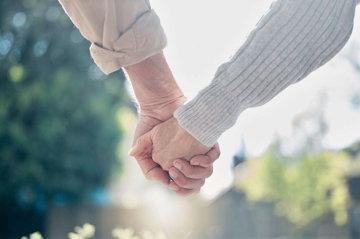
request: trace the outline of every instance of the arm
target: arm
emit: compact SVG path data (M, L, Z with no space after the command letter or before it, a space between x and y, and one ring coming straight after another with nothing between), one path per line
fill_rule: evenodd
M170 70L163 54L157 54L139 63L124 68L127 72L139 104L139 109L140 119L136 129L134 139L136 141L141 136L145 134L159 124L171 118L174 111L184 103L185 99ZM197 152L200 154L192 160L198 160L201 165L192 165L184 159L190 159L190 157L185 157L176 151L170 151L165 160L161 161L154 160L151 154L152 150L151 143L146 143L145 146L149 153L140 155L132 154L136 159L146 177L151 180L156 180L166 185L169 185L172 190L182 195L186 195L197 191L203 186L205 179L212 174L212 164L219 156L219 149L216 147L209 151L209 148L202 146L204 150ZM167 144L172 140L163 137L155 139L157 147L160 143L162 149L168 149ZM174 180L170 184L170 176ZM165 129L165 132L171 129Z
M225 130L234 125L240 113L247 108L261 105L267 102L288 86L303 79L313 71L331 59L346 43L352 31L354 13L356 4L356 0L335 0L331 1L315 0L278 0L273 5L270 11L258 24L245 43L228 63L223 64L218 70L211 84L200 92L193 100L176 110L175 118L157 126L150 132L139 139L133 153L146 155L152 154L153 159L161 164L173 155L180 155L185 158L205 151L204 146L211 147ZM147 145L153 145L150 151Z
M125 67L125 69L129 76L130 81L139 105L139 111L141 119L144 123L144 127L138 128L135 133L135 140L139 136L150 130L153 126L170 118L175 110L182 105L186 99L176 82L163 54L160 53L150 57L139 63ZM153 125L149 129L144 130L145 125ZM150 121L154 122L155 124L150 123Z
M223 132L234 125L240 113L248 108L264 104L288 86L303 79L309 74L328 61L346 44L352 30L356 0L335 0L331 1L313 0L277 0L272 6L269 12L264 16L250 35L247 40L230 61L222 65L218 70L211 84L201 91L195 98L175 112L175 117L181 126L204 145L210 146L214 144Z
M104 72L108 74L124 67L128 74L140 107L140 119L135 134L135 139L163 121L171 117L176 108L183 104L185 98L177 85L164 57L162 51L166 44L166 38L156 14L150 7L148 0L105 0L101 1L93 0L59 0L66 12L85 38L91 42L90 52L95 62ZM205 178L212 172L212 163L205 167L186 167L186 171L176 171L184 177L179 182L185 187L199 188ZM153 179L169 185L169 173L164 170L150 158L137 160L147 178ZM208 155L204 155L197 157L201 162L214 161L219 155L210 151Z
M170 118L175 110L184 103L185 99L174 78L168 66L163 54L157 54L139 63L125 67L125 69L129 76L136 97L139 105L139 122L135 131L134 142L140 136L151 130L156 125ZM145 176L149 179L155 179L165 184L169 184L170 179L166 171L163 170L158 163L154 162L151 157L135 157L139 164ZM170 160L168 163L171 164Z

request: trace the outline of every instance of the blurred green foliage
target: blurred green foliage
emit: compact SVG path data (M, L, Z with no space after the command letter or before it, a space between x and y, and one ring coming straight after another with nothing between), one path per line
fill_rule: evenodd
M297 156L296 159L284 156L276 147L272 147L260 158L248 161L248 174L245 179L239 182L238 187L245 192L248 198L252 201L264 200L274 202L277 214L285 216L301 230L313 225L325 216L334 215L334 221L339 225L343 225L347 222L348 218L347 214L349 199L346 182L346 176L349 171L351 163L350 157L345 152L337 152L325 151L310 155L305 153Z
M349 218L348 212L350 203L350 198L347 181L351 174L357 175L359 171L355 169L359 161L354 159L360 147L352 147L345 150L334 151L323 148L324 137L327 133L328 126L324 116L324 107L326 100L322 94L319 99L313 107L297 116L293 123L292 137L278 137L265 153L257 158L247 161L245 167L248 173L244 179L237 182L237 187L244 192L250 201L268 201L274 204L276 213L286 218L295 225L295 233L302 233L318 225L321 221L332 217L334 222L339 226L345 226Z
M124 76L121 72L106 77L94 64L89 54L89 44L72 24L57 1L43 0L24 0L20 1L2 0L0 4L0 201L15 199L19 202L31 205L40 201L82 200L93 191L104 186L114 170L120 169L119 159L117 153L118 146L122 138L122 131L117 118L120 107L127 107L129 102L124 85Z

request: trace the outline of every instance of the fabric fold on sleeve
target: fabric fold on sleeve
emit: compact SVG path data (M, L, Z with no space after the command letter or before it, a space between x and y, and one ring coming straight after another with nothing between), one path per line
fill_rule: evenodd
M93 42L90 47L90 53L95 62L101 69L104 73L108 74L117 70L125 66L135 64L153 55L162 51L166 45L166 37L162 27L161 27L159 18L153 10L150 10L144 14L114 42L111 48L106 48L106 46L101 46Z
M161 52L166 45L166 37L157 14L151 8L148 0L59 0L63 8L74 24L85 38L91 42L90 53L95 62L104 73L108 74L117 70L125 66L137 63L157 53Z

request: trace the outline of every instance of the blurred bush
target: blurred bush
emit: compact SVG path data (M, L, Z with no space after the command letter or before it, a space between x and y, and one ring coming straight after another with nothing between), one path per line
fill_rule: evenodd
M296 117L293 123L293 129L291 137L278 137L270 148L260 157L248 161L246 166L247 174L244 180L239 180L237 185L239 189L243 190L250 201L268 201L274 204L276 213L285 217L294 224L298 232L305 231L315 226L327 217L332 217L336 225L343 226L348 222L349 214L350 196L348 190L347 179L352 174L358 174L355 169L358 162L354 157L358 152L358 148L350 148L346 150L333 151L324 148L322 143L328 128L324 115L324 106L327 98L322 94L314 106Z
M34 208L39 211L45 211L49 202L64 203L70 201L86 201L104 187L114 171L120 169L119 156L117 150L122 138L122 130L117 119L119 108L130 106L124 85L124 76L121 72L106 77L94 64L89 54L89 44L72 24L57 1L43 0L24 0L20 1L2 0L0 4L0 180L0 203L3 212L17 204L24 209Z
M252 201L264 200L274 202L277 215L284 215L301 230L313 225L324 217L332 215L337 225L344 225L348 219L347 213L349 200L346 182L346 176L349 171L350 163L349 157L344 152L334 152L326 151L313 155L304 154L298 156L296 160L286 157L273 147L262 157L248 162L249 172L248 178L238 184L239 187L246 192L247 197Z

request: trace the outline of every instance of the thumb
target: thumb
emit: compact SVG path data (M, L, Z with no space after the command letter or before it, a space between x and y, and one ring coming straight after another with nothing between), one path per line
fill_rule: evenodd
M148 154L146 153L151 153L153 144L151 131L149 132L148 132L138 138L135 143L130 150L128 154L133 157L138 157L141 155Z

